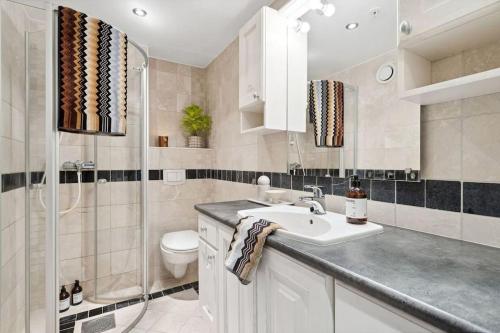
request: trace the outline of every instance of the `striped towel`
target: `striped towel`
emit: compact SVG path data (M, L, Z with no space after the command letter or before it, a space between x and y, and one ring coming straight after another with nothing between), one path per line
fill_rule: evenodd
M235 229L225 262L226 269L236 275L242 284L246 285L250 283L253 277L261 257L263 249L267 236L277 229L281 228L279 224L250 216L241 218Z
M344 86L342 82L329 80L313 80L309 81L308 104L308 108L311 122L313 123L314 129L315 143L317 147L343 147L344 143Z

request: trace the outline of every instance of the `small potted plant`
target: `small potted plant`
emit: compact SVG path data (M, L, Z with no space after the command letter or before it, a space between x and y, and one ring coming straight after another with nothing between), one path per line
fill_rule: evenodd
M211 117L204 113L203 109L199 105L193 104L183 110L184 115L182 119L182 126L184 130L188 136L188 148L203 148L205 145L204 139L206 135L210 132L212 121Z

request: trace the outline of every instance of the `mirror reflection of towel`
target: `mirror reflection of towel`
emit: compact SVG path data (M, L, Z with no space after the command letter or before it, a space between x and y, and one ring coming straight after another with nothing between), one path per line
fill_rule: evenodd
M343 147L344 143L344 86L342 82L330 80L311 80L308 85L308 108L311 122L313 123L314 131L315 143L317 147Z

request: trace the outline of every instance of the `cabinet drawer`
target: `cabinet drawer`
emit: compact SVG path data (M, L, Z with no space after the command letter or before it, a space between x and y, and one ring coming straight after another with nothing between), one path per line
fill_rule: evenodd
M214 222L210 221L210 218L207 217L202 215L199 215L198 220L198 233L200 238L203 239L214 248L217 248L217 228Z

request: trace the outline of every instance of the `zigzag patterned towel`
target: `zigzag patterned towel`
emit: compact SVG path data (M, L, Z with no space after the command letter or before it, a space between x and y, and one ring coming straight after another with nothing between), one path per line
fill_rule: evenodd
M317 147L342 147L344 144L344 86L342 82L327 80L314 80L309 82L308 107L311 121L314 127L315 143Z
M75 132L87 134L120 135L126 135L127 95L127 52L128 40L126 35L100 20L89 17L83 13L61 6L58 12L58 65L59 109L58 126L61 131Z
M226 269L235 274L244 285L249 284L253 277L261 257L263 249L267 236L277 229L281 228L279 224L250 216L241 218L235 229L225 262Z

